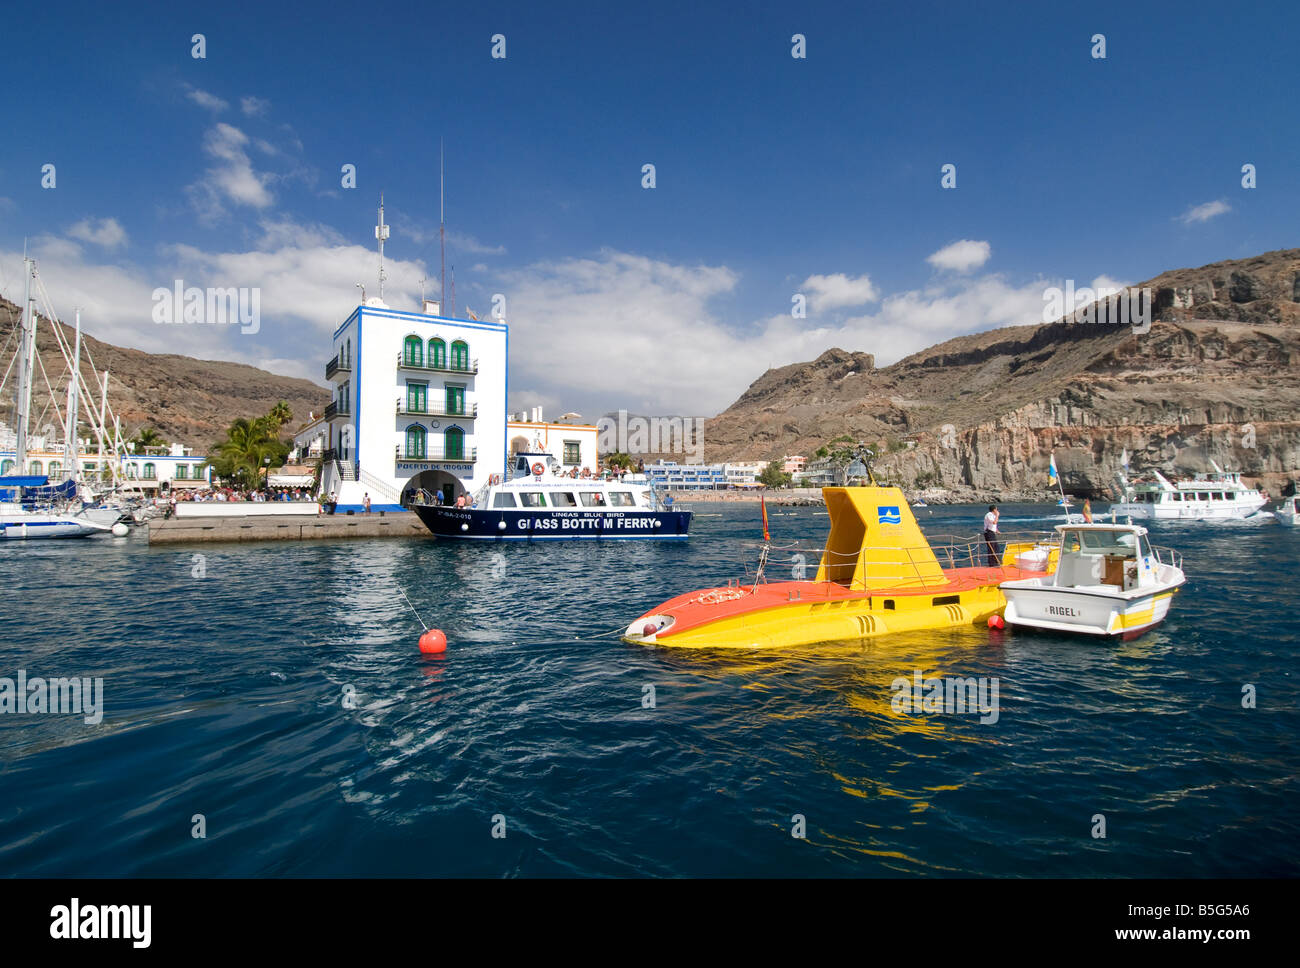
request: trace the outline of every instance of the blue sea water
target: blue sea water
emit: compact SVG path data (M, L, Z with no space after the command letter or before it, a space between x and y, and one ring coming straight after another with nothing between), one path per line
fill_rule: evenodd
M508 545L402 540L147 547L139 538L7 543L0 550L0 675L103 677L105 714L94 726L77 716L0 715L0 876L457 875L492 876L1223 876L1300 874L1300 798L1294 583L1300 561L1300 531L1271 522L1153 527L1154 541L1182 551L1189 580L1164 627L1127 644L974 628L775 653L701 653L629 646L606 634L671 595L734 578L759 531L757 507L701 504L690 541ZM890 683L919 669L926 676L997 677L1000 717L892 712ZM772 508L773 540L821 539L829 523L824 512ZM916 509L929 534L977 534L983 507ZM450 640L445 656L423 657L415 646L421 627L400 592ZM1005 506L1002 529L1050 527L1058 508ZM1244 686L1254 687L1256 708L1242 708ZM201 814L206 837L191 836ZM807 836L791 836L800 815Z

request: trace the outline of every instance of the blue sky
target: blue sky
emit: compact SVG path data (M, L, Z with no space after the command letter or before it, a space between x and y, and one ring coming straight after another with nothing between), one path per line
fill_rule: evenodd
M446 141L448 262L455 265L457 305L486 315L501 292L512 334L512 404L594 415L623 406L641 412L715 414L768 367L812 358L831 345L874 353L882 364L956 334L1039 320L1046 285L1141 281L1161 271L1300 245L1300 131L1295 124L1295 4L1092 4L1027 12L1018 4L646 4L550 3L299 5L235 3L182 5L50 3L22 17L23 42L8 44L9 116L0 169L0 292L21 299L21 244L29 237L55 308L66 319L81 304L90 333L124 346L245 362L322 382L329 334L357 302L357 281L374 291L373 227L379 191L387 196L389 304L413 309L422 275L437 292L438 139ZM259 286L263 321L255 335L220 326L164 327L151 322L151 291L180 277L190 286ZM940 188L940 166L957 165L957 188ZM357 165L357 189L340 187L342 164ZM790 316L792 294L808 297L807 318ZM791 58L792 34L806 35L807 58ZM1258 188L1241 188L1244 163L1256 165ZM207 58L191 57L192 34L205 34ZM506 36L506 58L491 58L492 34ZM1106 35L1106 59L1091 57L1094 33ZM56 165L56 187L41 188L42 165ZM656 188L640 187L645 163L656 165Z

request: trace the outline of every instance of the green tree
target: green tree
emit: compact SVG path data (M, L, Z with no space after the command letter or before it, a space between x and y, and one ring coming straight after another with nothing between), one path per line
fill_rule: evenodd
M132 440L138 454L146 454L154 450L165 449L168 445L167 441L153 428L145 427L140 430Z
M772 460L763 470L759 476L758 482L770 488L779 488L788 487L792 482L792 475L784 471L780 461Z
M206 462L217 477L244 487L256 486L264 468L283 465L291 448L289 444L279 439L278 434L281 424L277 417L269 416L254 419L236 418L227 430L225 439L214 444L211 455Z
M271 420L275 422L277 431L292 421L293 417L292 411L286 401L280 400L270 411L267 416Z
M621 468L630 469L634 466L634 462L632 458L629 454L622 452L616 452L606 456L605 461L606 465L611 468Z

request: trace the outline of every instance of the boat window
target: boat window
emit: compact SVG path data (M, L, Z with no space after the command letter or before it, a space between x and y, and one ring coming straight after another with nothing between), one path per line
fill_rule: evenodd
M589 491L585 492L579 492L583 505L589 507L602 507L606 506L604 496L601 492L595 491Z
M499 492L494 495L493 503L493 507L498 508L515 508L517 505L515 497L513 493L505 492Z
M611 506L620 507L630 507L635 506L634 496L631 492L613 491L609 494Z
M546 503L542 492L522 492L520 495L522 506L531 508L538 507L545 507Z
M1225 500L1225 494L1221 492L1214 492L1211 499L1219 501Z
M550 493L552 507L575 507L577 503L572 492L554 491Z
M1210 500L1210 494L1207 492L1199 492L1198 496L1199 500L1204 502Z

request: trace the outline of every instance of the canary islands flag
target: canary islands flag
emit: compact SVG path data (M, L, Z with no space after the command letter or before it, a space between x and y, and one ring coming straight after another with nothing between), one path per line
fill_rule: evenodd
M1049 470L1049 481L1056 481L1058 477L1058 472L1053 453L1050 455Z
M764 541L770 541L769 527L768 522L768 514L766 509L764 496L760 495L761 514L762 518L763 532Z

